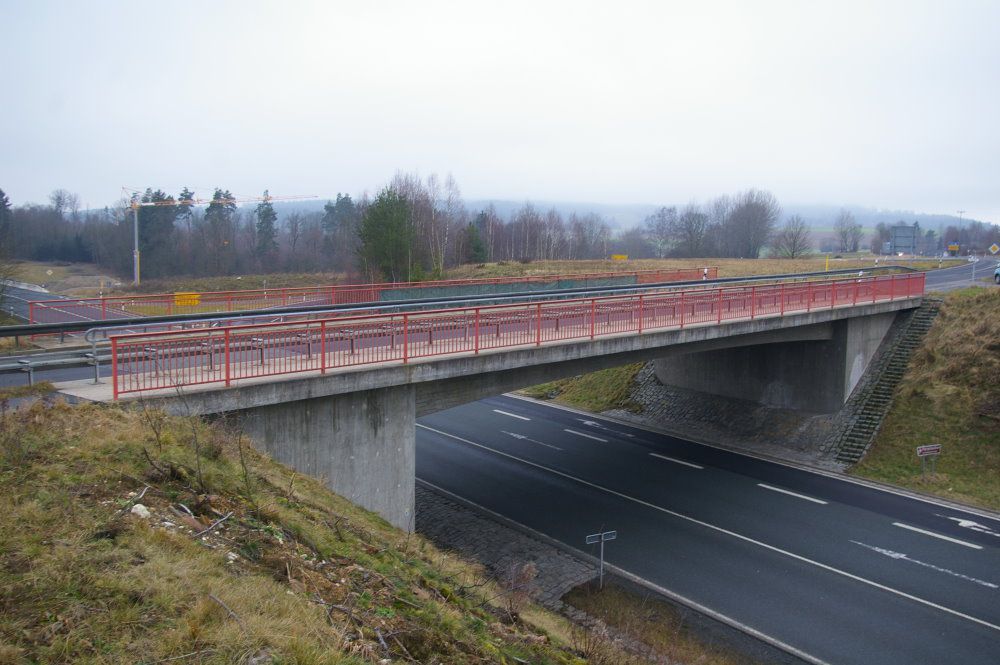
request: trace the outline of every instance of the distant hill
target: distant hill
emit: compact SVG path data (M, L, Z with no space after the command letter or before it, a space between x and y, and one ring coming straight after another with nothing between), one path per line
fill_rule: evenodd
M782 219L795 214L799 215L819 234L832 232L834 221L842 209L850 211L866 231L870 231L879 223L894 224L901 221L911 224L915 221L923 228L939 231L950 225L957 225L961 222L977 221L967 218L959 219L957 215L937 214L898 210L888 210L852 205L840 206L824 204L790 204L782 206ZM616 230L624 230L639 224L660 206L655 204L608 204L588 202L536 200L472 199L464 202L471 214L475 214L492 203L501 217L507 219L528 201L542 212L554 208L562 215L595 213L601 216ZM294 212L305 213L322 212L325 204L329 199L322 198L308 201L278 201L273 204L281 219ZM675 205L680 208L687 204L669 203L663 205Z

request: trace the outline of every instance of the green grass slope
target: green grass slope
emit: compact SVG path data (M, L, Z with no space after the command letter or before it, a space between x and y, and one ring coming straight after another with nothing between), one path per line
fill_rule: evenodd
M1000 511L1000 288L972 288L949 294L923 345L913 356L888 416L869 454L850 471L857 475L891 483ZM914 449L917 445L940 443L943 447L935 475L923 478Z
M574 630L560 618L544 612L484 578L481 570L437 550L421 537L399 531L308 479L254 451L238 431L196 420L94 405L75 407L41 402L15 411L4 400L0 428L0 663L69 662L96 663L365 663L399 662L448 663L582 663L573 648Z

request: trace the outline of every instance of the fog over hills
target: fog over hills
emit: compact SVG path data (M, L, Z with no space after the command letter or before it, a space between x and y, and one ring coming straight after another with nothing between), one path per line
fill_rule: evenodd
M867 231L872 229L879 223L894 224L901 221L910 224L917 221L922 228L939 231L950 225L958 225L976 220L966 217L961 218L956 214L927 213L904 210L888 210L855 205L807 204L782 204L782 219L792 215L800 215L808 225L821 234L826 231L831 231L834 221L841 210L849 210ZM600 216L616 230L624 230L641 224L646 217L663 205L683 208L687 203L641 204L610 204L573 201L488 199L471 199L464 202L471 216L492 204L501 218L508 219L527 202L543 212L553 208L565 217L575 213L579 215L594 213ZM275 202L274 206L281 219L294 212L306 213L323 211L324 204L332 198L303 201Z

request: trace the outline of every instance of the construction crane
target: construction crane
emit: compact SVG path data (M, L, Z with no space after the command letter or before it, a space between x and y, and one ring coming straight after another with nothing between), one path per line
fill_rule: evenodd
M140 191L122 187L123 191L131 201L129 206L133 212L133 224L134 248L133 253L134 285L138 286L140 282L140 259L138 221L138 212L140 207L167 206L186 206L218 204L225 205L250 202L267 202L279 200L297 200L318 198L314 195L303 195L271 196L266 193L260 197L243 197L239 198L231 197L216 199L210 199L196 198L175 200L171 197L163 201L156 201L144 202L140 200Z

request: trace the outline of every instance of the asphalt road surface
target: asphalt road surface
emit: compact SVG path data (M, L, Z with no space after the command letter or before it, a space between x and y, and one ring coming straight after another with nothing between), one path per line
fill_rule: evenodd
M926 292L937 291L946 291L970 286L985 278L991 278L1000 260L993 258L983 258L976 261L944 269L928 271L925 284Z
M619 538L606 546L608 562L781 642L815 663L1000 663L1000 521L843 480L504 395L420 418L417 434L417 477L582 551L585 534L617 529Z

